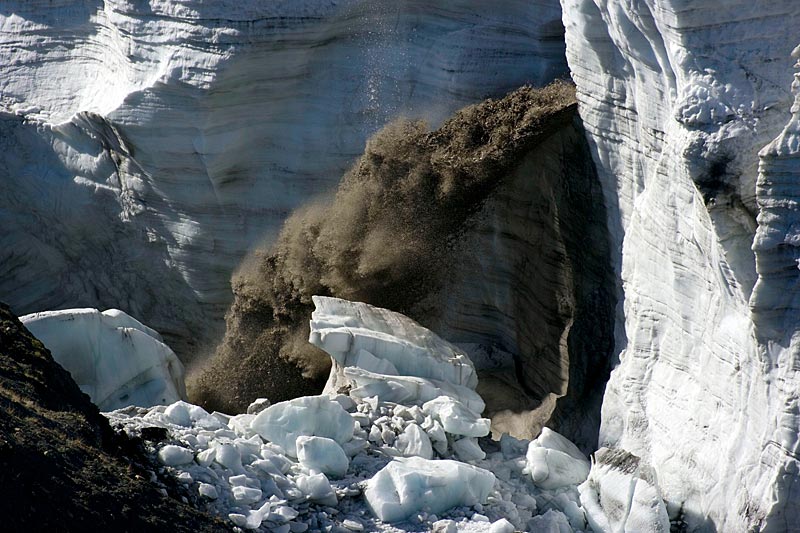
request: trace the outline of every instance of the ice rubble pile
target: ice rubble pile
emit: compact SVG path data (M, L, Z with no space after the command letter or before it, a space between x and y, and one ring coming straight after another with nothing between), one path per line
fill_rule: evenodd
M183 366L158 333L119 310L112 309L101 312L95 309L69 309L36 313L20 317L22 322L52 353L54 359L68 371L79 386L101 410L112 410L131 405L147 407L160 404L169 404L186 397Z
M636 474L601 463L590 469L589 462L569 440L546 428L533 443L505 436L498 442L480 438L490 434L489 422L472 409L476 379L471 363L457 349L402 315L362 304L327 298L314 298L317 308L311 323L310 341L328 350L336 362L329 385L350 380L349 395L340 393L303 397L273 405L263 399L253 403L247 414L230 416L183 402L149 408L128 407L106 415L131 435L142 436L166 471L186 485L186 495L210 512L228 517L236 528L294 533L309 530L343 531L415 529L508 532L516 530L553 531L588 530L588 524L617 523L604 512L615 483L636 487ZM657 492L644 487L637 494L646 524L649 511L667 514ZM580 498L584 492L593 498L590 516ZM435 391L439 395L431 399L420 391ZM360 382L361 372L369 373L369 382ZM400 376L398 367L410 373ZM355 365L361 361L369 370Z

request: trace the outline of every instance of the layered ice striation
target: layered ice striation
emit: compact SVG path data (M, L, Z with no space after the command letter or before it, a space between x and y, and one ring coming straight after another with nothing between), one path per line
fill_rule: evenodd
M612 532L665 533L671 531L669 517L653 469L635 456L623 450L602 448L593 454L593 464L587 480L578 487L589 524L596 533Z
M196 346L198 334L214 337L230 298L229 276L249 248L278 229L287 214L306 199L331 189L371 134L397 115L424 116L435 124L462 106L528 83L542 85L567 72L558 0L501 0L488 11L480 0L468 0L445 6L384 0L234 2L87 0L12 0L0 6L0 174L6 185L0 195L0 293L19 313L78 306L119 307L159 329L182 356Z
M186 397L183 365L157 332L118 310L112 309L101 312L95 309L70 309L71 310L41 312L21 317L22 322L51 352L55 360L68 371L79 386L101 410L111 410L133 405L144 407L172 403Z
M795 185L796 119L790 117L792 72L790 53L798 43L795 30L800 20L800 6L792 0L740 2L666 0L633 2L584 0L562 0L568 59L578 90L579 106L603 189L612 244L612 261L620 279L615 350L620 358L604 394L600 445L625 448L652 466L671 509L680 509L688 530L780 530L797 521L798 495L792 487L797 483L798 381L796 374L798 319L794 312L798 275L794 240L797 197Z
M393 376L402 375L397 380L410 376L424 378L416 383L430 383L430 387L446 387L449 383L453 395L457 398L463 395L467 401L477 396L468 396L477 385L478 378L471 360L464 352L402 314L363 303L328 297L314 296L313 301L316 308L312 315L309 341L329 354L334 363L326 390L333 391L354 381L357 386L368 383L368 372ZM347 367L356 367L358 372L347 374Z

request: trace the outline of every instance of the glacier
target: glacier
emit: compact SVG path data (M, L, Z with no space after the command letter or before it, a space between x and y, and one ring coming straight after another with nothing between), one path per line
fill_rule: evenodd
M528 82L542 84L570 70L577 87L581 124L566 128L526 158L468 236L469 255L456 266L430 326L474 359L482 380L464 387L493 404L492 429L533 439L546 422L588 451L599 447L624 451L626 464L648 465L638 479L609 480L612 487L644 484L645 503L664 497L668 519L691 530L783 530L800 521L797 491L800 412L797 371L798 247L797 169L800 90L794 67L800 9L793 0L564 0L500 1L488 10L476 0L437 5L356 1L253 2L10 0L0 7L0 262L0 293L19 313L84 306L121 309L158 329L182 357L190 358L221 332L221 318L230 300L230 276L250 247L275 233L290 210L332 187L369 135L398 114L423 115L436 124L458 107ZM363 445L425 454L451 452L476 456L484 426L475 397L439 376L404 375L408 369L361 348L341 356L329 390L352 386L354 401L337 400L365 435L338 445L352 459ZM208 463L240 474L251 466L271 472L286 467L268 447L250 464L251 419L202 412L178 405L135 412L187 441L162 453L170 467ZM554 504L549 527L581 527L576 501L598 497L588 520L602 530L604 477L620 473L596 461L581 492L573 487L579 473L568 470L569 490L518 509ZM524 466L489 450L486 465L554 484L575 451L534 445ZM462 401L469 433L457 441L432 414L430 402ZM273 504L235 514L235 523L278 523L287 506ZM322 502L336 491L322 474L307 472L297 480ZM205 445L199 431L222 432L215 452L184 464L189 448ZM197 491L209 501L227 497L235 482L204 479ZM401 432L376 396L409 403ZM603 196L595 210L574 199L579 194ZM510 519L516 526L544 522L542 514ZM573 346L606 338L610 326L615 346ZM240 501L251 499L255 487L236 485ZM666 528L661 507L654 506L659 528Z
M795 1L622 1L562 0L568 62L578 90L579 107L603 189L612 244L612 261L619 280L615 351L620 359L610 378L603 401L600 446L621 447L646 461L655 470L672 518L680 516L690 530L783 531L800 521L797 491L798 380L796 373L798 319L794 310L797 291L796 212L796 120L792 115L793 52L800 9Z
M224 313L231 299L230 276L250 248L275 234L290 210L333 187L369 136L396 115L423 116L435 124L462 106L531 82L538 86L567 73L558 0L503 0L487 11L479 0L460 0L445 6L384 0L196 2L181 0L133 2L126 0L12 0L0 5L0 174L5 182L0 198L0 293L18 314L74 307L119 308L159 330L184 360L193 358L203 344L219 338Z

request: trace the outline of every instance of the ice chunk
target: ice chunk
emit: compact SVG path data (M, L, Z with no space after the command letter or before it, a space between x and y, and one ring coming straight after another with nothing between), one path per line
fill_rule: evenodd
M359 532L364 530L364 527L362 523L353 519L346 519L342 522L342 526L350 531L354 531Z
M158 457L161 463L168 466L175 466L185 464L193 461L194 457L192 450L176 445L166 445L159 450Z
M473 365L465 353L407 317L397 313L365 304L327 297L312 296L316 309L312 315L309 341L331 355L336 365L343 367L356 366L362 350L379 359L390 363L396 370L396 374L440 380L474 389L477 384L477 376Z
M514 525L506 519L500 519L495 522L490 526L489 533L514 533L515 529Z
M205 483L201 482L198 487L198 491L200 495L206 498L214 500L218 498L218 493L216 487L210 484Z
M299 435L329 437L340 444L352 439L354 428L353 421L349 413L343 409L339 403L325 396L307 396L272 405L257 415L251 424L251 428L262 437L281 446L290 457L297 457L296 440Z
M261 498L262 492L260 489L243 486L234 486L232 489L232 493L235 501L240 504L250 504L258 502Z
M657 482L655 472L637 457L622 449L601 448L593 456L594 460L587 480L578 487L582 504L589 524L595 532L622 532L665 533L670 531L670 522Z
M216 447L215 452L215 461L226 468L237 474L244 472L241 460L241 455L238 449L234 444L228 443L223 443Z
M462 403L448 396L440 396L423 404L423 412L438 420L447 433L472 437L481 437L489 434L491 423L489 419L481 418L478 414Z
M455 441L452 446L454 451L460 460L465 461L473 461L482 460L487 456L480 447L476 439L470 437L466 437Z
M429 460L416 457L396 458L376 474L367 484L365 495L369 507L378 518L385 522L394 522L406 519L425 508L428 512L438 514L455 506L476 504L485 501L494 485L495 478L492 473L480 468L451 460Z
M576 446L566 438L544 426L539 437L530 443L526 456L526 469L530 474L534 483L541 488L549 490L569 485L578 485L585 480L589 472L589 462Z
M301 464L309 470L312 474L323 473L333 478L341 478L346 474L349 464L349 459L340 445L335 441L326 437L306 436L300 435L296 440L297 455Z
M109 411L132 405L145 407L160 404L169 404L186 397L183 366L174 353L163 341L158 333L119 310L100 311L88 308L35 313L21 317L23 323L52 353L55 360L65 368L80 387L102 411Z
M271 402L266 398L258 398L249 405L247 409L247 414L255 415L259 413L271 405Z
M379 397L381 401L406 404L417 403L422 404L441 396L449 396L463 403L473 411L482 412L485 404L480 396L472 389L442 381L411 376L391 376L378 374L356 367L348 367L342 371L354 388L350 392L351 396L364 399L373 396Z
M190 404L182 401L178 401L168 406L164 412L164 415L169 422L179 426L190 427L192 424L192 419L188 407Z
M430 439L426 433L415 423L410 423L405 429L402 434L398 437L396 447L404 456L418 456L427 459L433 459L433 451Z
M323 505L336 506L338 502L336 495L331 486L327 478L324 474L320 473L321 474L309 475L308 476L302 475L296 477L295 482L298 489L312 501Z
M432 533L457 533L458 530L456 522L453 520L437 520L432 525Z

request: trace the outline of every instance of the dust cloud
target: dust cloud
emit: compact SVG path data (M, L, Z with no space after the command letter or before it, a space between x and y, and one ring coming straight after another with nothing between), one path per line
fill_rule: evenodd
M208 408L231 413L242 412L256 397L267 397L274 402L320 391L330 369L329 356L307 343L312 294L326 295L364 302L398 311L425 323L432 299L458 255L460 239L487 199L533 147L573 119L575 108L574 86L563 81L541 89L523 87L498 100L491 99L462 109L435 131L429 132L425 122L401 119L389 124L367 141L364 153L343 177L335 194L298 209L288 218L272 248L253 251L232 280L234 301L226 317L227 331L212 358L191 373L188 386L191 400Z

